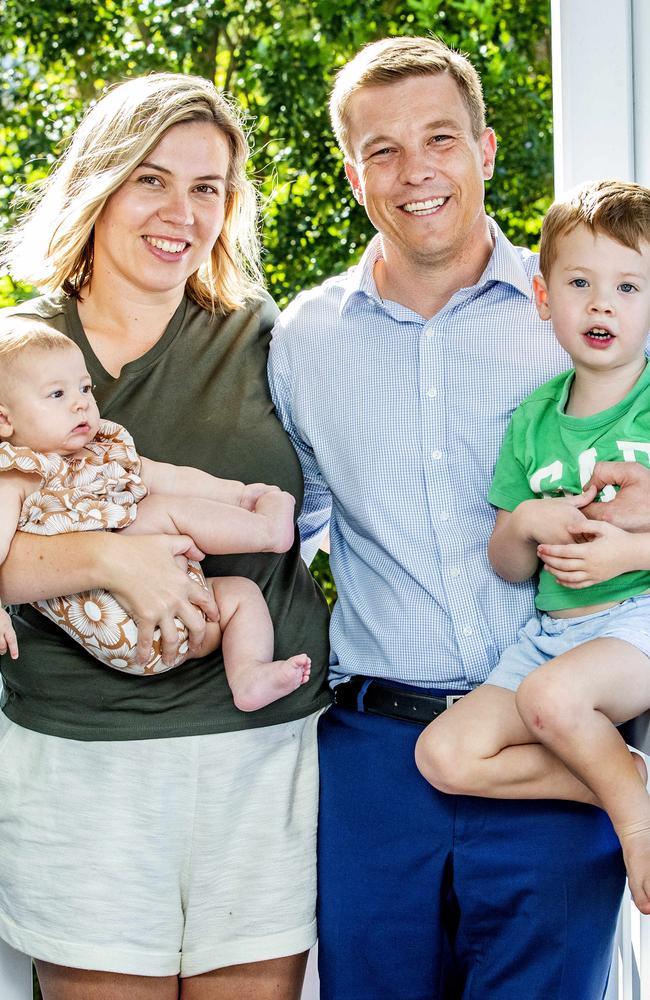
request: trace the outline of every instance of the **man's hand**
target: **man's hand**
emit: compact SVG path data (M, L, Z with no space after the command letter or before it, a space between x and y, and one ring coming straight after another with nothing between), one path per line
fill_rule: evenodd
M4 654L8 652L12 659L17 659L18 655L18 648L16 635L12 625L11 618L4 609L0 608L0 654Z
M579 589L611 579L631 570L643 568L638 536L606 523L591 523L588 539L579 543L554 545L540 544L537 550L539 556L548 572L552 574L559 583L568 588ZM585 533L579 528L580 537Z
M584 510L585 516L594 521L607 522L630 532L642 532L650 530L650 469L638 463L626 462L598 462L595 467L588 486L600 491L609 483L620 487L615 498L609 502L590 503Z

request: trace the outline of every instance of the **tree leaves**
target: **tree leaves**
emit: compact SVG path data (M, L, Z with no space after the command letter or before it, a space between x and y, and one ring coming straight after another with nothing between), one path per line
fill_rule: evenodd
M5 0L0 26L1 173L0 224L6 228L16 210L17 186L40 177L52 163L61 140L71 133L86 104L97 97L108 84L150 71L167 70L201 74L234 94L249 116L254 150L252 168L260 186L264 222L265 266L270 290L282 306L300 289L315 284L356 260L372 232L366 217L351 197L328 120L327 101L334 74L364 43L388 34L437 34L469 55L483 78L489 118L501 142L496 172L488 191L488 207L510 237L534 246L552 190L551 108L548 3L543 0L316 0L208 0L177 3L172 0L38 0ZM17 294L0 283L0 298Z

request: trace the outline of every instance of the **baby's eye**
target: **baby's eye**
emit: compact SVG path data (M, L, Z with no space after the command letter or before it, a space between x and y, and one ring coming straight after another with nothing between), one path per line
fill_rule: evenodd
M59 389L52 391L49 395L50 398L57 399L62 398L64 394L63 390Z
M83 394L88 394L92 393L94 387L89 382L89 384L81 386L81 390Z
M637 287L632 284L633 283L627 282L623 282L618 285L619 290L625 293L629 293L633 292L638 291Z
M588 281L583 278L573 278L570 283L571 285L577 288L584 288L588 287Z

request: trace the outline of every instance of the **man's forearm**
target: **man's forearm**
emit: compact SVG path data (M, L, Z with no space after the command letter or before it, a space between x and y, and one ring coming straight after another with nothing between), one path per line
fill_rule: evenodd
M51 598L106 585L102 577L103 551L111 542L110 533L95 531L91 532L77 532L47 537L21 532L16 533L6 560L0 567L0 592L5 603L16 604Z

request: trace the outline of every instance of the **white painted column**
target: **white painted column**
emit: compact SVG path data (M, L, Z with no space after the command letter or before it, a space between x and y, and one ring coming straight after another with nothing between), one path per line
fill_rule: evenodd
M555 187L558 195L583 181L611 177L650 185L650 0L552 0Z
M31 959L9 947L4 941L0 940L0 997L4 1000L32 1000L33 993L32 988L32 976Z

